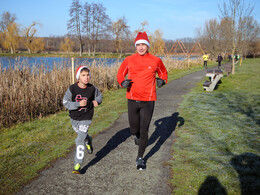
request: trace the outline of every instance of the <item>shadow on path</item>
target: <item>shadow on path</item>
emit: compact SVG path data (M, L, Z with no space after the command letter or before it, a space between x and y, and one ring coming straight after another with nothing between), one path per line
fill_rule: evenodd
M131 136L129 127L119 131L107 141L106 145L96 153L96 157L92 160L81 170L81 174L85 174L85 173L89 167L94 165L102 159L107 155L119 145L122 143Z
M166 117L165 117L156 121L155 122L156 129L150 137L148 142L148 146L149 145L153 144L158 138L158 140L151 150L148 153L144 158L145 162L146 161L156 153L164 143L171 135L174 130L175 130L178 123L179 121L179 127L183 125L184 124L184 120L183 118L178 116L179 114L180 113L176 112L171 115L172 116Z

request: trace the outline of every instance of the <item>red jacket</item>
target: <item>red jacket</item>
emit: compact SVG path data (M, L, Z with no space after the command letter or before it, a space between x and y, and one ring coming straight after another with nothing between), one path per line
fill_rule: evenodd
M149 53L142 56L137 53L135 53L124 60L120 67L118 71L117 78L119 85L125 80L125 77L128 73L128 79L132 79L132 84L130 88L129 87L126 94L126 98L134 100L143 101L153 101L157 100L156 95L156 72L160 78L167 81L168 74L166 69L161 59Z

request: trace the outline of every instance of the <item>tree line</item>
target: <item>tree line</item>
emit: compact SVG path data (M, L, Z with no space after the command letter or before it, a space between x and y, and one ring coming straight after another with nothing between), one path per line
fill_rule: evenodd
M15 53L25 51L29 53L50 52L65 52L69 53L74 52L79 52L80 57L84 51L90 56L95 56L97 52L101 52L105 53L108 52L119 53L120 57L124 53L132 53L136 50L133 45L135 35L131 32L127 23L127 19L123 16L113 23L108 15L107 16L106 9L102 3L87 3L81 4L79 0L73 0L69 10L69 14L70 18L67 22L67 34L63 36L43 37L38 37L36 36L38 29L42 25L36 22L32 22L31 26L20 28L20 25L16 23L16 15L8 12L4 12L1 14L0 27L0 52L4 52ZM150 47L156 54L163 54L164 42L162 38L162 32L156 29L155 34L151 33L149 37L154 46ZM148 22L143 22L140 27L144 30L144 26L148 26ZM157 46L161 44L161 48ZM139 30L138 28L135 33Z

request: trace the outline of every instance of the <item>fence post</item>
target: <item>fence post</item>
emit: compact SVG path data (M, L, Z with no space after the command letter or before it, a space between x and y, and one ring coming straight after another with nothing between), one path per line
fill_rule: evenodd
M190 68L190 54L188 54L188 68Z
M75 82L74 77L75 79L74 68L74 58L73 57L71 58L72 64L71 62L72 66L71 68L72 70L71 74L72 72L72 84Z

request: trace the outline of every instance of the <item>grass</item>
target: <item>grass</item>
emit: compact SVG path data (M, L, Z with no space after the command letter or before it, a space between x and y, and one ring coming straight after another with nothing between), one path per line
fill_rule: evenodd
M77 136L72 129L67 110L66 112L62 111L55 114L44 117L27 122L15 125L9 128L1 128L0 133L0 156L1 160L0 165L0 194L11 194L20 190L19 189L38 175L39 171L49 166L57 158L65 156L74 146L74 140ZM104 90L103 95L103 103L95 109L95 113L92 124L89 131L91 135L95 135L111 126L114 121L118 118L120 114L127 111L127 102L125 96L125 89L112 90ZM184 67L177 69L171 69L169 77L170 80L178 78L186 74L199 69L203 69L201 65L194 65L188 69ZM101 72L99 73L93 66L91 69L93 75L99 74L102 76ZM102 81L99 85L103 86L108 82L103 79L108 77L103 77Z
M202 90L203 81L187 95L184 100L179 109L180 116L185 119L185 125L176 129L177 139L173 146L173 158L171 162L172 168L172 176L171 183L174 190L174 194L256 194L257 189L259 193L260 179L260 98L260 59L250 59L243 62L242 66L236 66L236 74L229 77L222 78L222 82L214 92L206 92Z

